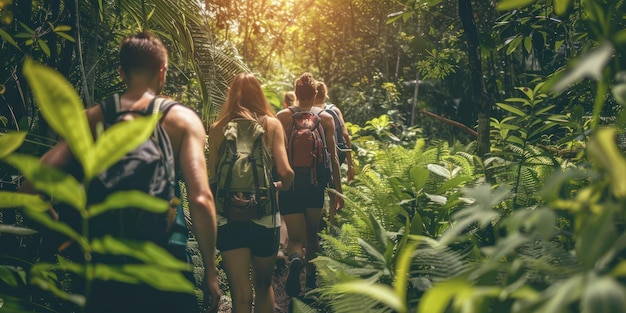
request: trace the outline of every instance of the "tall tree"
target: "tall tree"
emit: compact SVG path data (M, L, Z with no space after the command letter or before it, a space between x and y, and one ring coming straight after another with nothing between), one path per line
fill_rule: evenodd
M483 77L483 73L481 59L479 38L474 16L471 0L458 0L459 10L459 14L463 27L468 49L468 59L470 71L470 97L471 101L478 113L478 144L477 151L480 156L484 156L490 152L490 134L489 130L490 120L490 105Z

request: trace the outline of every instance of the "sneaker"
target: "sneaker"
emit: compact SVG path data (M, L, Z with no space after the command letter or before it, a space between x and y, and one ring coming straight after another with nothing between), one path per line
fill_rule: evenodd
M286 292L288 296L293 297L300 295L301 284L300 279L300 275L304 265L303 260L299 257L293 257L290 262L289 267L289 271L286 282Z

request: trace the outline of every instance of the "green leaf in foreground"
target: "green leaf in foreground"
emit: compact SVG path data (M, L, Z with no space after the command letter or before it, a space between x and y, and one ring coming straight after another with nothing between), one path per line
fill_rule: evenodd
M34 97L42 115L48 124L62 137L67 141L72 151L84 167L95 161L89 158L89 151L92 149L93 141L87 118L84 112L84 107L80 98L71 84L59 73L51 68L35 63L32 59L28 59L24 62L23 73L33 91Z
M0 158L6 157L12 153L20 147L26 138L27 132L11 132L4 134L0 134Z
M143 192L135 190L130 191L124 191L116 192L108 196L103 203L101 203L90 206L89 211L91 217L98 215L110 210L129 208L129 207L142 209L156 213L165 213L169 207L169 203L162 199L155 197Z
M15 154L10 156L6 157L5 161L19 170L34 187L37 190L45 193L55 199L55 201L69 204L77 210L83 210L86 203L86 195L83 185L77 181L74 177L55 168L43 165L39 159L29 155Z
M104 254L126 256L134 258L148 264L157 265L163 268L182 271L191 269L189 264L178 259L173 256L165 249L149 241L142 241L126 239L115 238L111 236L106 236L100 239L94 239L92 242L92 248L94 252Z
M102 264L96 264L96 268L95 275L96 279L124 281L130 283L145 283L157 289L165 291L188 293L193 293L195 287L190 281L186 279L182 272L153 265L137 264L130 264L117 266Z
M142 143L146 141L153 132L155 127L159 120L161 114L156 114L145 117L137 117L131 121L118 123L107 129L98 139L94 148L89 157L92 161L89 167L85 168L85 179L89 180L97 175L118 161L126 154L134 149Z

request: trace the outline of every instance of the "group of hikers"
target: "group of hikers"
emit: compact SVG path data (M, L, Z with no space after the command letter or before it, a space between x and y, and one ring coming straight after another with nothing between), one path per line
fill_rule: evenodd
M181 205L171 200L181 195L178 186L170 191L171 181L184 182L190 220L187 224L197 242L204 266L202 285L208 312L217 312L221 296L216 259L218 249L228 282L234 312L275 312L275 301L272 280L280 247L285 243L288 269L285 291L292 298L317 287L315 265L311 262L319 251L320 223L326 218L332 223L338 210L343 207L341 162L347 164L347 181L354 179L349 136L340 109L327 103L327 86L307 72L296 79L293 92L285 94L283 109L276 113L269 103L258 80L253 74L241 73L233 79L220 113L208 131L208 161L205 156L207 133L200 118L193 110L170 98L161 96L165 82L168 63L166 49L162 42L150 32L144 31L125 38L121 43L119 72L127 87L121 95L114 95L85 111L95 140L103 124L105 129L119 122L158 112L162 115L151 139L134 150L136 159L153 152L164 165L165 174L154 174L154 167L142 167L123 158L117 170L111 170L98 176L99 184L91 183L87 194L101 201L115 191L137 188L152 193L155 184L161 187L157 196L170 201L176 220L181 216ZM195 294L162 291L146 285L103 280L95 281L87 293L86 312L199 312ZM169 236L173 222L168 214L166 236L148 234L159 227L146 228L154 223L143 213L124 217L122 226L106 224L119 220L125 210L116 210L114 218L94 219L90 227L94 236L115 235L155 241L181 260L189 262L185 240L173 241ZM61 140L41 158L43 164L70 171L75 159L68 144ZM36 192L31 183L24 182L22 192ZM63 213L51 209L50 214L59 221L64 219ZM125 171L126 178L112 177ZM303 290L301 283L302 272L306 277ZM112 259L123 264L127 258ZM186 276L195 285L193 275Z

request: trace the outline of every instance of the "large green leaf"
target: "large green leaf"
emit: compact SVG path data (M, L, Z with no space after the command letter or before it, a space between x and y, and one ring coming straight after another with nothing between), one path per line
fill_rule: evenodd
M358 242L359 244L367 254L369 256L374 260L379 261L377 262L384 265L387 263L384 254L383 255L384 252L379 251L379 249L366 241L360 238L358 238Z
M605 169L610 179L610 184L612 192L618 198L623 200L626 196L626 176L622 175L626 172L626 161L618 148L615 140L616 130L613 128L603 128L597 130L588 144L588 150L589 158L597 164L601 168Z
M618 103L623 106L626 106L626 83L620 83L613 85L611 90L612 92L613 96Z
M38 263L31 269L31 274L30 283L44 290L46 290L53 294L56 298L65 300L73 303L79 306L84 306L86 301L85 296L78 294L68 292L60 288L59 279L55 272L60 268L54 264L43 263Z
M563 75L558 75L551 79L551 81L555 82L552 88L555 92L560 93L575 83L585 78L589 78L597 80L601 80L603 71L605 66L613 55L614 51L613 45L609 42L605 42L580 58L579 62L572 67Z
M149 241L141 241L115 238L110 236L106 236L100 239L94 239L92 242L92 248L94 252L104 254L129 256L149 264L157 265L166 268L176 270L190 270L189 264L181 261L172 256L168 251L157 245Z
M5 208L25 208L36 211L41 212L47 211L50 206L50 203L45 201L38 195L20 193L4 191L0 191L0 209Z
M502 103L496 103L497 106L505 110L520 116L522 117L527 115L526 113L519 109L511 105L506 104ZM525 99L524 101L526 101Z
M130 207L137 208L156 213L165 213L169 207L169 203L162 199L155 197L143 192L135 190L125 191L116 192L108 196L103 203L92 205L89 208L90 218L110 210L128 208Z
M588 217L584 222L584 227L580 232L579 241L576 250L576 254L581 263L588 269L593 269L598 260L604 256L611 248L618 236L614 223L615 212L619 209L613 205L605 204L604 209L600 214Z
M40 110L42 115L50 126L62 137L66 140L75 156L81 163L85 167L95 161L89 158L89 151L92 149L93 141L87 118L84 112L84 107L77 93L69 82L61 74L46 66L38 64L30 59L26 59L23 69L24 75L28 81Z
M613 278L608 276L600 277L591 276L585 287L581 297L581 313L622 313L626 312L626 290L621 283L617 281Z
M378 302L387 306L393 309L397 312L407 312L405 300L398 297L392 288L386 285L378 284L370 284L358 279L357 281L353 281L336 284L330 288L331 292L335 294L342 294L347 293L360 295L377 300Z
M531 4L535 2L535 0L502 0L497 2L496 9L500 11L510 10L522 8Z
M0 132L0 158L5 157L12 153L21 146L25 139L28 132L10 132L2 135Z
M5 284L11 287L18 287L18 281L16 277L13 272L8 268L4 266L0 266L0 281L1 281Z
M0 224L0 233L5 233L17 235L21 236L30 235L38 233L37 231L30 228L16 226L3 224Z
M15 154L5 158L5 161L18 169L37 190L45 193L57 201L69 204L78 210L83 212L86 202L86 195L83 185L77 181L74 177L57 169L43 165L38 158L28 155Z
M96 264L95 269L95 278L102 280L114 280L134 284L145 283L157 289L165 291L191 293L195 290L195 286L184 276L182 272L164 268L160 266L153 265L139 264L111 265L105 264Z
M476 224L483 228L500 215L493 208L495 207L508 196L510 188L502 186L491 191L491 186L487 184L483 184L473 188L464 188L467 197L475 199L474 203L468 207L458 211L451 216L454 224L444 232L439 240L441 244L447 245L454 241L461 232L465 231L469 227Z
M401 247L399 255L396 261L394 283L393 283L395 291L396 296L400 299L405 299L407 294L409 273L410 271L413 254L415 250L419 244L418 242L411 242Z
M79 243L84 249L87 245L87 242L85 238L78 233L66 223L54 220L48 212L43 212L32 210L27 210L23 211L29 218L35 221L49 229L58 232L67 236Z
M0 308L1 313L30 313L34 312L43 313L58 313L58 312L47 306L35 303L30 299L26 299L6 294L0 293L0 300L2 305Z
M425 185L429 177L429 171L421 166L412 166L409 171L409 175L413 183L413 185L416 191L418 191L422 189Z
M524 312L548 313L567 312L567 309L572 302L579 298L585 285L586 281L583 275L578 274L570 277L564 280L551 285L549 288L542 293L542 302L539 307L532 309L531 311L525 310L521 310Z
M436 164L428 164L427 166L428 170L438 175L448 179L452 178L452 174L450 170L447 168L443 166Z
M472 179L472 177L463 175L460 175L449 179L440 186L436 192L437 194L441 194L449 190L454 188L458 188L462 187L462 184L467 181L471 179Z
M146 141L153 132L161 114L157 114L145 117L137 117L131 121L118 123L107 129L98 139L90 157L93 161L89 168L85 168L85 179L89 180L97 175L121 159L127 153Z
M465 293L472 289L472 286L464 280L460 279L455 279L442 282L427 290L423 297L421 298L417 312L422 313L442 313L446 312L446 309L457 294Z
M571 0L554 0L554 9L556 14L561 16L565 14L570 4Z

